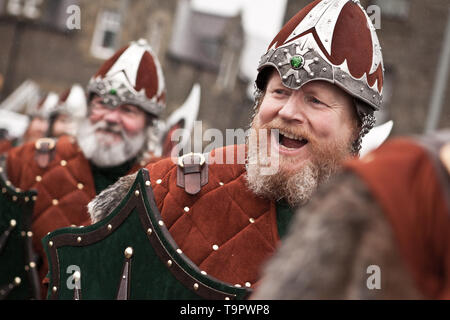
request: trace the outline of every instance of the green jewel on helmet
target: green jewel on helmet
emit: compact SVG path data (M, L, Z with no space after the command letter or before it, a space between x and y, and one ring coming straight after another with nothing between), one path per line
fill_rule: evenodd
M290 61L291 66L295 69L300 69L304 64L304 58L302 56L296 55L297 56L293 56Z

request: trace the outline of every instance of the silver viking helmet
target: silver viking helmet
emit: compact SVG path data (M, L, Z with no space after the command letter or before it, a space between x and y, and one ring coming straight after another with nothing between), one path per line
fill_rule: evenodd
M87 88L89 101L92 94L96 94L103 98L103 102L113 108L123 104L130 104L135 105L154 116L159 117L166 105L166 91L164 78L161 66L157 57L152 51L150 47L144 39L141 39L136 42L131 42L128 46L123 48L118 51L99 68L98 72L91 78Z
M362 138L375 124L374 111L380 110L382 103L383 82L384 68L380 44L373 25L370 19L358 1L352 0L316 0L297 13L281 30L270 44L268 50L260 59L256 84L257 89L256 98L260 96L265 89L270 67L274 68L278 71L285 86L292 89L298 89L310 81L321 80L335 84L353 97L361 128L359 138L354 142L353 151L356 155L360 151Z

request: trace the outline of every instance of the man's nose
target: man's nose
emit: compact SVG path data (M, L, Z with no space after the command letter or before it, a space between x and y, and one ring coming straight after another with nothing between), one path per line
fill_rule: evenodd
M302 123L305 119L303 111L304 107L304 102L301 96L298 92L294 92L296 93L291 94L279 111L278 114L283 120L294 122Z
M116 109L111 109L104 115L103 120L104 120L111 123L120 123L121 119L118 108L114 108Z

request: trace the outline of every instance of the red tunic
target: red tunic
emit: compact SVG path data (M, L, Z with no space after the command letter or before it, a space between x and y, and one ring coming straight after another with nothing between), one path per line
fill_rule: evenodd
M177 166L171 158L146 166L149 171L156 202L165 223L175 240L185 254L204 271L220 280L243 286L254 285L259 279L261 266L272 254L278 245L279 241L276 218L276 208L275 203L257 196L247 188L245 176L245 166L241 164L209 164L209 181L197 195L188 195L184 189L177 186ZM233 148L238 155L237 148L245 147L230 146L225 149ZM210 155L213 157L217 149Z
M34 158L36 149L34 142L10 150L7 161L8 177L14 186L24 190L36 189L38 193L34 208L32 221L33 245L43 262L39 272L42 281L48 272L48 262L41 241L46 234L57 229L73 225L80 226L85 226L91 223L87 209L87 205L96 195L94 181L90 165L73 138L64 135L58 141L55 147L54 158L45 169L40 168ZM136 165L129 173L139 170L140 166ZM43 298L46 294L46 288L42 288Z
M355 160L348 162L345 166L358 174L368 185L390 222L399 245L400 251L418 287L426 297L433 299L450 299L450 208L447 200L449 196L443 187L436 169L437 162L424 148L412 140L406 139L393 139L360 161Z

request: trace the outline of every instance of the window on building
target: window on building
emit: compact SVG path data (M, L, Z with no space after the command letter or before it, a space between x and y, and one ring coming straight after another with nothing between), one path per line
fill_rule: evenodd
M380 7L382 16L401 19L407 19L409 14L410 6L410 0L397 0L393 1L379 0L372 0L370 5L375 5Z
M191 8L188 1L180 1L177 10L169 51L172 57L182 60L188 61L209 69L218 70L221 59L221 52L220 48L223 35L223 31L229 19L226 17L208 14L196 11Z
M110 10L104 10L98 14L95 28L91 45L91 54L95 57L101 59L107 59L114 54L117 48L118 42L118 36L121 28L120 15L118 12Z

